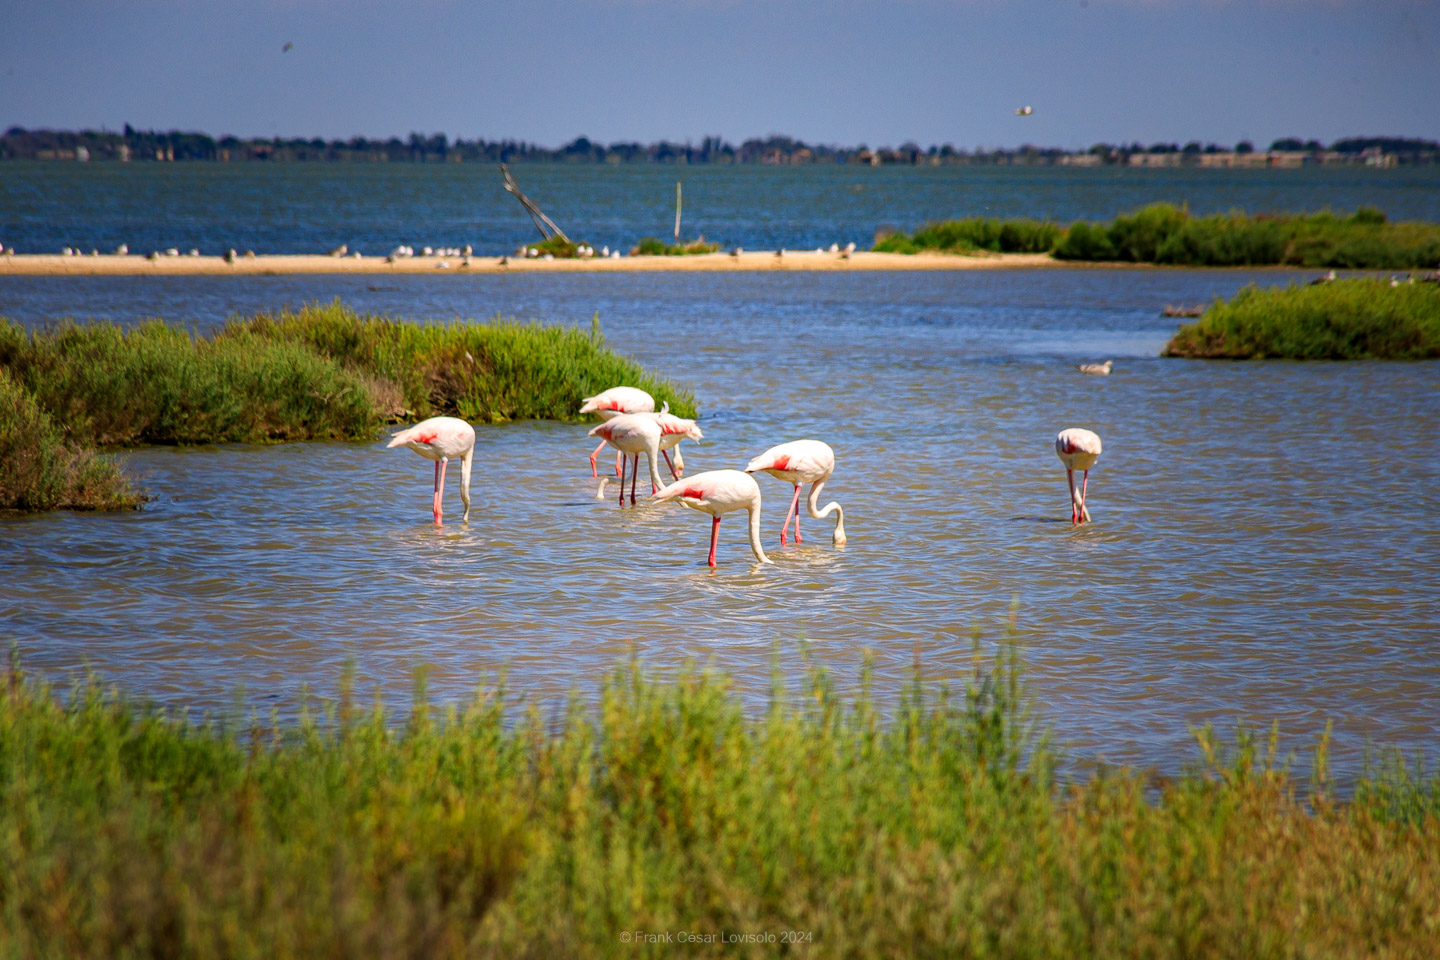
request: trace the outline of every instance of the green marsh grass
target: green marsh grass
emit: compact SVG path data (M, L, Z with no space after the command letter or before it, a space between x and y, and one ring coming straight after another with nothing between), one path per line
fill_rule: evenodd
M882 252L916 253L924 251L971 253L982 251L1018 253L1051 253L1058 259L1098 262L1130 262L1188 266L1231 266L1282 265L1310 268L1395 269L1433 268L1440 263L1440 224L1417 222L1389 223L1382 211L1364 206L1348 217L1331 213L1254 215L1238 212L1195 217L1184 207L1159 202L1104 223L1080 221L1065 228L1044 221L971 218L931 223L911 234L896 231L879 238L872 249Z
M52 419L5 369L0 368L0 510L42 511L60 508L83 509L126 509L138 506L142 498L133 491L113 459L68 443Z
M1196 322L1182 326L1163 349L1164 356L1216 359L1268 359L1337 360L1360 359L1420 360L1440 358L1440 285L1429 283L1402 283L1393 287L1385 279L1353 278L1315 285L1262 289L1250 284L1229 301L1216 300Z
M1046 253L1053 249L1063 232L1062 228L1052 223L1027 219L1003 220L988 218L967 218L930 223L910 234L895 232L880 238L873 247L874 251L912 254L924 251L960 253L973 253L982 251L1012 253Z
M450 414L481 423L533 418L578 420L579 399L620 383L645 388L686 417L695 415L694 397L607 348L594 331L497 320L486 323L416 323L357 313L337 302L232 321L212 337L200 337L177 325L152 320L128 330L112 323L67 323L28 335L16 324L0 320L0 369L4 369L76 442L106 445L236 442L370 438L388 421Z
M703 236L687 244L667 243L653 236L648 236L640 239L630 251L630 256L676 256L709 254L717 252L720 248L720 244L705 241Z
M768 709L747 711L724 677L690 668L661 679L632 661L609 673L593 699L546 718L534 706L517 720L501 689L485 688L465 705L435 711L419 696L406 723L354 705L344 686L337 706L292 726L192 724L128 703L90 682L60 701L50 690L12 671L0 694L0 951L11 956L633 957L638 955L872 957L1421 957L1433 948L1440 919L1440 787L1420 771L1387 768L1365 775L1350 799L1336 797L1321 774L1303 790L1269 743L1242 732L1227 751L1206 731L1192 770L1160 784L1123 769L1068 783L1054 775L1055 755L1032 716L1015 645L1007 644L950 686L916 675L895 707L882 711L866 691L842 697L823 671L812 671L802 691L775 686ZM635 931L703 938L646 949L633 942ZM724 937L768 932L777 943L737 944Z

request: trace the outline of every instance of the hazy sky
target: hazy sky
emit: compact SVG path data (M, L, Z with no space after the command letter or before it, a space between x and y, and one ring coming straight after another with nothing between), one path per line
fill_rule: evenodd
M880 145L952 143L959 147L1037 145L1079 148L1098 142L1269 141L1291 135L1328 141L1347 135L1389 134L1440 139L1440 3L1435 0L668 0L406 0L0 0L0 127L187 129L244 136L404 136L413 131L492 139L510 137L556 146L582 134L603 142L789 134L811 142ZM1034 105L1033 117L1014 117L1015 107Z

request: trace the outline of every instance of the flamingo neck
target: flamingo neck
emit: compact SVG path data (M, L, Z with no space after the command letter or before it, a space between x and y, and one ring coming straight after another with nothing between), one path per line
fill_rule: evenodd
M772 563L765 553L761 542L760 531L760 513L761 501L758 493L753 503L747 508L748 514L748 533L751 549L757 561L761 563Z
M463 521L468 522L471 505L470 486L474 452L473 447L466 451L463 457L461 465L461 496L464 507Z
M837 521L833 533L833 543L837 545L845 544L847 538L844 528L844 514L842 506L836 501L829 502L822 509L817 509L820 491L824 484L823 480L812 484L807 503L808 513L814 519L824 519L833 513L837 514Z

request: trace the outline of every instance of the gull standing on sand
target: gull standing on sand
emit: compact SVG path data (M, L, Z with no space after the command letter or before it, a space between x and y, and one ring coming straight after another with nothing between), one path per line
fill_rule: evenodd
M835 465L834 451L828 444L817 440L798 440L775 446L749 461L746 468L747 473L763 471L776 478L794 485L794 493L782 528L780 540L782 546L786 544L787 529L793 514L796 545L801 543L799 504L802 485L807 482L812 484L807 503L808 513L814 519L823 519L833 513L838 516L833 535L833 543L838 546L846 544L843 507L833 500L822 509L816 509L820 491L833 473Z
M463 420L451 417L435 417L423 421L410 428L394 434L386 448L405 446L425 458L435 462L434 475L433 514L435 526L441 526L443 513L442 506L446 466L450 458L461 457L461 498L465 508L463 518L467 523L471 506L470 481L476 435L472 426Z
M761 494L758 484L748 473L736 470L720 470L701 473L673 483L659 491L654 498L656 502L679 501L690 508L712 515L712 528L708 563L713 569L716 565L716 552L721 514L743 508L748 511L748 537L753 554L758 562L764 564L773 562L766 556L760 541L759 528L761 504Z
M1096 364L1083 364L1078 367L1079 371L1085 374L1105 376L1110 374L1113 366L1113 361L1108 360L1104 362Z
M630 413L653 412L655 408L653 397L645 391L632 387L621 386L608 389L594 396L582 399L581 413L596 413L605 421L621 415ZM598 476L596 464L598 455L605 445L604 440L590 455L593 476ZM620 457L617 453L616 474L620 473Z
M1070 428L1060 432L1055 439L1055 451L1067 470L1067 479L1072 509L1072 524L1077 525L1092 520L1086 504L1086 488L1088 484L1088 471L1098 459L1102 452L1102 443L1097 433L1081 428ZM1083 480L1078 492L1072 476L1076 469L1083 471Z

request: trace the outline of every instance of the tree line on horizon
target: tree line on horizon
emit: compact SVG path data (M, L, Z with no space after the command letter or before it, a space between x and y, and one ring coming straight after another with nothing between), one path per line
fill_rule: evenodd
M1179 154L1254 153L1257 147L1247 140L1228 148L1212 143L1096 144L1083 152L1025 144L1017 148L962 150L949 143L923 148L912 140L895 147L814 145L783 135L747 139L737 146L718 136L705 137L698 145L664 140L648 144L622 141L605 145L582 135L557 149L521 140L450 139L445 133L412 133L406 138L243 138L178 131L139 131L126 124L123 132L31 130L12 125L0 138L0 160L39 160L367 162L474 162L740 164L800 165L814 163L893 165L1044 165L1078 155L1092 155L1105 164L1125 164L1132 154ZM1404 163L1440 163L1440 142L1400 137L1347 137L1325 145L1314 139L1284 138L1271 143L1269 150L1357 155L1378 149Z

